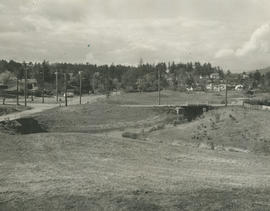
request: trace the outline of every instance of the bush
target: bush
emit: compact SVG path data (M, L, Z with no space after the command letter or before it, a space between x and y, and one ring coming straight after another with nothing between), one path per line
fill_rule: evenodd
M249 99L247 100L245 100L244 103L247 103L253 105L261 105L270 106L270 100L266 99L251 99L253 100Z
M134 139L137 139L139 136L139 134L130 132L124 132L123 134L122 132L122 137Z

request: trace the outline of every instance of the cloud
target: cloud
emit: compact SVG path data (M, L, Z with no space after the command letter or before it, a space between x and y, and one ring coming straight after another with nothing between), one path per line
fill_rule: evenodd
M234 50L235 49L228 49L230 48L218 50L215 55L215 58L232 57L232 56L237 57L244 57L253 54L268 54L270 49L270 25L268 24L264 24L255 30L252 34L249 40L243 44L243 46Z
M261 26L251 32L248 41L244 42L241 47L237 47L237 43L233 43L234 48L227 48L228 44L224 43L224 48L217 50L214 56L215 62L227 69L232 69L238 71L258 69L266 67L270 65L269 59L270 53L270 24L266 23L261 25Z
M257 52L269 53L270 41L270 26L269 24L265 24L263 25L254 31L254 32L251 36L250 40L244 44L244 46L236 50L235 54L237 55L235 56L244 56L250 53Z
M234 55L235 51L234 53L234 50L230 49L223 49L219 50L215 55L215 59L216 58L228 57Z
M146 61L150 62L175 60L180 62L193 61L211 62L217 65L229 66L230 68L241 67L244 60L248 58L248 64L257 65L269 63L269 53L269 25L265 24L254 31L257 26L270 20L270 14L268 10L270 4L270 0L228 0L224 1L214 0L170 0L170 3L166 0L111 0L107 1L93 0L9 0L0 2L0 59L11 59L39 61L46 59L54 61L104 63L108 64L113 63L137 64L141 57ZM91 48L86 47L90 42ZM243 40L248 41L243 44Z

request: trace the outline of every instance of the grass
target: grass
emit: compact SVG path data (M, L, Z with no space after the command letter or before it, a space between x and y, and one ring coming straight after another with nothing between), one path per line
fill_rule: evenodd
M229 152L220 154L215 152L199 151L193 148L160 143L150 143L137 140L117 139L104 136L95 136L87 134L69 133L50 133L48 134L34 134L22 136L10 136L6 139L1 138L1 185L0 206L4 210L25 208L25 210L36 210L42 208L57 210L74 210L78 209L111 210L176 210L180 209L193 210L214 210L218 208L226 210L240 210L262 208L268 209L269 189L263 191L262 187L269 182L268 174L270 170L265 168L268 158L260 158L246 154Z
M199 145L199 144L213 145L217 148L227 148L243 150L270 155L270 131L269 127L270 123L270 112L251 110L238 107L231 108L224 108L207 112L200 118L193 122L175 127L172 127L166 130L158 131L156 133L152 134L150 138L158 138L164 140L177 140L180 136L182 141Z
M185 92L181 92L166 90L165 90L161 92L161 104L172 104L195 103L211 103L218 104L224 102L225 98L225 93L223 92L220 93L216 92L191 92L189 93ZM123 93L120 95L112 96L110 99L110 103L121 104L157 104L158 102L158 93L156 92L149 92L147 93ZM244 97L244 95L240 92L230 91L228 94L229 101L228 102L230 103L236 101L235 97L236 98Z
M269 112L247 110L240 108L225 108L208 112L191 122L175 126L169 125L160 128L156 127L166 120L166 113L148 108L135 108L121 107L120 104L131 103L150 103L154 93L149 93L135 102L134 94L112 97L107 101L102 101L91 104L56 108L39 114L34 118L50 132L22 135L11 135L0 132L0 210L133 210L269 210L270 185L270 163L268 153L263 150L265 146L257 143L266 143L270 134L269 127ZM145 128L154 128L141 139L139 135L136 139L121 137L128 130L140 131ZM232 150L218 150L216 146L223 146L227 149L245 149L251 152ZM168 102L178 98L178 93L172 93L172 98L168 97ZM215 149L200 146L212 142Z
M125 128L127 127L145 125L149 125L153 124L162 120L162 116L156 109L156 111L150 108L134 108L122 107L116 104L112 104L105 102L96 102L98 103L79 105L77 106L61 107L43 112L43 113L36 117L36 118L48 131L53 132L100 132L108 130Z

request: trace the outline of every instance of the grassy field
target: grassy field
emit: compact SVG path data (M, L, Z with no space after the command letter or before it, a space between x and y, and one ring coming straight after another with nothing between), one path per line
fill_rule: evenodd
M48 131L53 132L68 132L93 133L116 129L123 129L127 127L136 127L145 126L157 123L161 121L165 118L165 115L162 115L158 110L154 110L150 108L135 108L121 107L116 104L111 104L105 101L91 104L87 104L74 106L64 107L59 107L55 109L46 111L36 117L36 118Z
M136 103L134 96L140 94L125 94L122 98L114 96L107 100L85 105L55 108L39 114L34 118L49 132L21 135L10 135L0 132L0 210L238 210L270 210L270 185L270 164L268 146L270 134L269 127L270 113L239 108L224 108L207 112L194 121L174 126L167 121L168 113L160 110L121 107L120 104L127 104ZM128 131L134 131L143 134L135 139L123 138L122 134ZM154 93L145 96L141 94L140 103L150 103ZM147 130L155 127L161 123L165 125L159 130ZM168 101L173 102L177 97L178 93L174 93L173 98L167 97ZM197 99L201 96L192 96Z
M225 97L225 92L181 92L175 91L165 90L161 92L161 104L172 104L195 103L213 103L215 104L224 103ZM158 102L158 93L156 92L149 92L147 93L123 93L120 95L112 96L111 99L111 103L130 104L157 104ZM229 91L228 94L228 103L232 103L237 101L238 97L239 98L247 97L241 92L233 91Z

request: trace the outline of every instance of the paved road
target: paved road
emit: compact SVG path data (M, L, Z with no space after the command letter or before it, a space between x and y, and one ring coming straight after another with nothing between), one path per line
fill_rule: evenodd
M2 121L9 120L13 120L31 116L32 115L46 110L54 108L59 106L59 104L53 103L55 104L49 103L43 103L45 104L39 103L28 103L27 105L32 108L30 110L20 111L22 112L17 112L1 116L0 117L0 122ZM88 103L92 103L96 101L98 99L105 98L105 95L91 95L87 96L83 96L82 99L82 104ZM79 97L76 97L72 98L68 98L68 105L74 105L79 104ZM62 107L64 104L64 102L62 102Z

